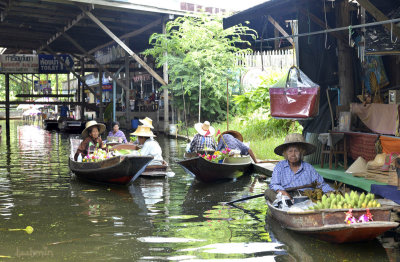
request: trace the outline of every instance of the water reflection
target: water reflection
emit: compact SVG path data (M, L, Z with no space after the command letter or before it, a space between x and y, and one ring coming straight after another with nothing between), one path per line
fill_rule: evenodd
M325 258L317 252L328 253L330 260L338 249L337 260L372 260L381 261L386 258L383 247L377 242L342 247L291 234L269 221L265 224L266 202L261 198L239 203L240 209L225 205L226 202L262 192L266 187L252 176L245 176L236 181L209 185L200 183L187 174L174 162L183 156L185 142L158 136L157 140L163 148L163 156L176 174L174 177L150 179L141 177L128 187L89 184L72 178L68 166L69 147L68 134L44 131L36 126L28 126L18 121L11 121L9 143L0 143L0 231L1 237L0 258L7 257L7 261L19 261L23 259L35 261L108 261L112 260L135 261L203 261L316 261ZM30 236L22 231L8 232L8 228L24 228L31 225L35 230ZM357 250L357 257L350 251Z

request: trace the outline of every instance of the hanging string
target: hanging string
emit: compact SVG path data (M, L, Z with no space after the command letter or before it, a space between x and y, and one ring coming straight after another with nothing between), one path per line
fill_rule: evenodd
M311 31L311 28L310 15L308 7L307 8L308 24L308 33L312 32ZM311 46L310 36L309 34L307 42L309 46L310 44Z
M326 9L325 0L323 0L324 4L324 12L325 26L326 31L328 28L327 22ZM329 49L330 47L331 46L327 47L327 31L325 34L325 49Z

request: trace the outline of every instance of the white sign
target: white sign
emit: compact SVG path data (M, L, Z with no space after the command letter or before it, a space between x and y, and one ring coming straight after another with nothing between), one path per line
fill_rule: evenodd
M38 73L39 65L38 60L38 56L36 55L13 54L2 54L4 55L0 55L0 61L1 65L0 68L0 72L5 73Z

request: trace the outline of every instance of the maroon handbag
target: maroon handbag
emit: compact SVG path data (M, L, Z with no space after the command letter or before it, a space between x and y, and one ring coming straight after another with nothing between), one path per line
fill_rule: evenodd
M278 87L282 81L280 81L274 86L269 89L270 95L271 116L277 118L296 119L303 120L315 117L319 111L319 107L320 87L309 79L304 73L300 71L297 67L294 66L289 69L286 79L285 87ZM291 74L293 69L296 75Z

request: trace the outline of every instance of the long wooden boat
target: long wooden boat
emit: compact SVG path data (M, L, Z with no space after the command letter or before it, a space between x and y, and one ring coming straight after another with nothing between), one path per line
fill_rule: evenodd
M148 165L145 169L143 173L140 175L143 177L163 177L167 176L168 171L169 167L168 163L164 160L163 161L162 165Z
M71 154L69 160L69 166L71 170L78 178L95 182L117 184L123 185L128 184L138 178L140 174L144 171L146 167L154 158L150 156L138 156L132 157L118 156L98 162L76 162L73 157L76 150L80 143L81 139L71 139Z
M301 212L284 211L275 207L268 201L267 202L269 215L280 223L284 228L303 234L311 235L325 241L335 243L356 242L372 240L386 231L396 227L400 224L396 222L390 222L390 218L391 206L385 206L378 208L370 208L370 211L373 216L373 221L362 223L347 224L344 222L347 209L334 209L312 210ZM353 213L354 217L358 217L366 213L366 209L361 208L359 209L353 209Z
M250 157L240 157L234 158L238 162L234 163L219 163L211 162L206 160L201 157L196 157L176 162L187 172L192 175L202 182L209 183L219 180L234 179L238 178L251 169L252 163Z
M47 119L43 120L44 129L49 130L54 130L58 129L58 121L55 119Z
M155 165L149 164L141 174L142 177L163 177L167 176L168 171L169 167L168 163L164 160L163 159L162 165ZM136 145L130 144L117 144L112 147L113 150L136 150ZM125 155L129 158L134 157L134 156L129 155Z

